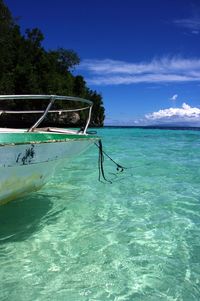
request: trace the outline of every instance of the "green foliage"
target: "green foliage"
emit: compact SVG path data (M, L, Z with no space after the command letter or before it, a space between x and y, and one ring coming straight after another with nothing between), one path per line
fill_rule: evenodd
M13 22L12 17L7 7L4 5L2 0L0 0L0 93L8 93L9 91L13 92L14 88L12 77L13 63L14 54L13 47L13 37L14 27L15 27Z
M24 36L20 33L20 27L16 24L9 10L2 0L0 0L0 94L51 94L77 96L82 98L86 98L92 100L94 104L92 118L91 122L93 126L102 126L104 121L104 110L102 96L95 91L89 90L83 77L79 75L75 77L72 73L74 67L80 63L80 58L73 50L69 49L60 48L56 50L46 51L42 46L42 42L45 38L39 28L27 29ZM20 102L20 109L35 109L39 105L35 102L31 103L26 103ZM84 111L80 116L80 124L87 117ZM17 103L13 102L9 102L9 107L17 107Z

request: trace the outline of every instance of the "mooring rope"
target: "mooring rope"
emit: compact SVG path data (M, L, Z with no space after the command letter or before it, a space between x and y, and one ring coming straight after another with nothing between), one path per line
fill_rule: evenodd
M104 170L104 155L108 158L116 165L116 170L118 171L114 174L116 177L117 173L125 171L123 170L127 168L119 164L110 157L103 149L103 147L101 139L98 141L98 145L96 142L95 144L99 149L99 157L98 161L99 175L99 181L102 182L101 178L103 178L105 182L112 184L112 182L111 180L106 178Z

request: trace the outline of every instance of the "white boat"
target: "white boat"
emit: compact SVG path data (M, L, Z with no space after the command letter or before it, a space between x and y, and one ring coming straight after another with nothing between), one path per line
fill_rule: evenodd
M0 111L0 115L5 114L40 113L41 116L34 125L27 129L5 128L0 128L0 204L2 204L19 197L27 193L41 188L51 177L58 166L63 164L64 160L69 160L78 155L98 140L98 137L88 134L87 131L91 118L92 102L84 99L66 96L44 95L1 95L0 100L21 100L34 101L49 100L46 108L42 111L16 111L6 110ZM61 128L50 127L40 128L38 127L45 118L48 113L62 114L68 112L80 111L81 110L88 110L88 117L85 126L82 130L76 130ZM52 110L52 105L58 100L63 101L73 101L85 104L81 108L77 108L73 110Z

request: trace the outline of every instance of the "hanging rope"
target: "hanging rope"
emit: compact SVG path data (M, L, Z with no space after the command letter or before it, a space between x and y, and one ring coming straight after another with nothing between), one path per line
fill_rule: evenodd
M107 182L111 184L112 182L111 180L106 178L104 170L104 155L108 158L116 165L116 169L117 171L114 175L116 176L118 172L122 172L127 168L123 166L114 161L103 149L102 141L100 139L97 144L96 142L95 144L99 149L99 157L98 161L99 175L99 181L102 182L101 178L103 178L105 182Z

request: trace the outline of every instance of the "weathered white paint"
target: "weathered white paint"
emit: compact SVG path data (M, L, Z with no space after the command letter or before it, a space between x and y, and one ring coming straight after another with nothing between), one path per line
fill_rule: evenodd
M31 191L38 189L46 183L52 175L58 165L63 163L63 160L68 160L79 154L93 144L93 139L83 139L81 140L71 140L63 142L16 145L9 145L0 147L0 204L11 200Z

